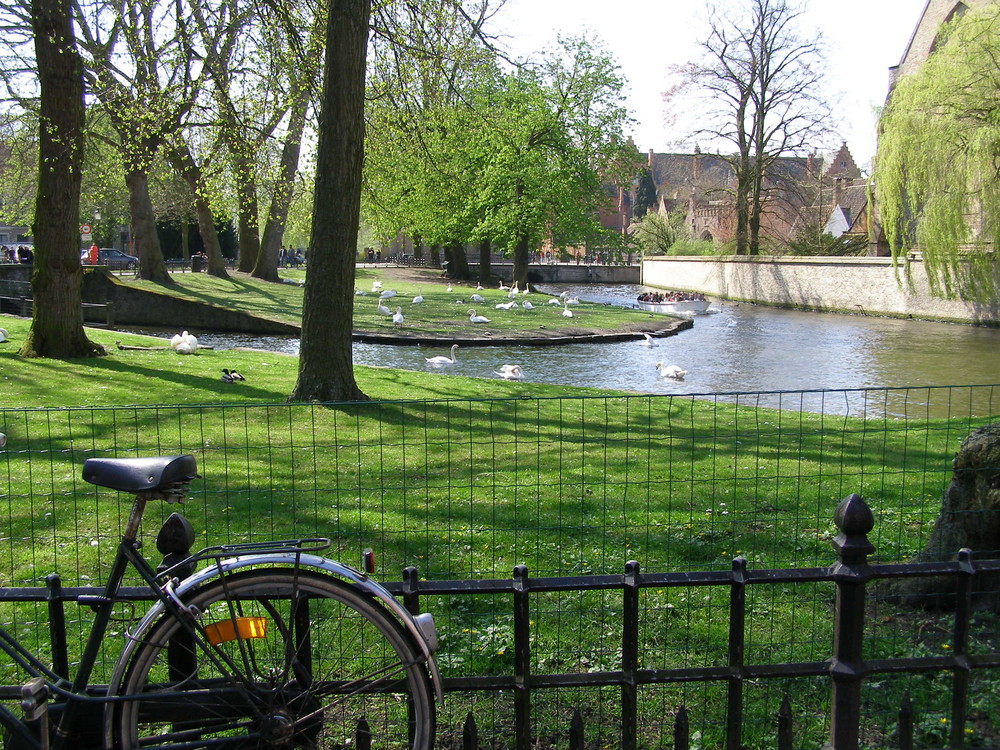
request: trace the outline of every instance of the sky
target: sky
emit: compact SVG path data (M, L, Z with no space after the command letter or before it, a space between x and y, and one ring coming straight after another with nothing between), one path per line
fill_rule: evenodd
M632 128L632 137L641 152L690 151L695 144L684 140L684 134L665 125L661 93L669 87L668 68L698 58L698 41L705 37L705 4L697 0L509 0L494 20L495 30L504 35L503 42L517 57L537 52L556 39L556 34L596 33L616 59L629 85L627 103L638 123ZM888 70L899 62L927 0L801 0L803 37L820 30L826 47L827 77L831 100L838 103L839 120L833 123L833 141L817 147L835 148L845 140L857 164L865 169L875 150L875 116L872 109L883 104L888 90ZM733 0L717 0L722 7Z

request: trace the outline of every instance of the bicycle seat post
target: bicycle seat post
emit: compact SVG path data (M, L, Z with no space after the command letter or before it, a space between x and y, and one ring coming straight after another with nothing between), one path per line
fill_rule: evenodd
M134 542L137 536L148 497L143 493L137 493L123 534L123 539Z

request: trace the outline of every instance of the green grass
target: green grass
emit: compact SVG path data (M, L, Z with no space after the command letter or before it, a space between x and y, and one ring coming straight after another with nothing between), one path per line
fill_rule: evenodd
M354 298L354 329L359 332L449 338L472 336L550 336L559 333L609 332L624 330L658 330L670 322L670 318L636 310L585 302L572 306L573 319L562 316L563 307L548 305L549 295L534 293L517 296L519 307L508 311L497 309L495 305L509 302L507 292L494 288L477 291L475 284L451 282L452 291L448 292L449 283L437 272L413 269L357 269L356 288L367 293ZM246 311L296 324L300 322L303 290L299 284L305 277L305 271L282 269L282 277L287 283L276 284L261 281L242 274L234 274L227 280L203 274L174 274L174 286L168 288L145 281L126 282L131 285L221 306L234 306ZM396 328L391 318L378 313L379 294L370 290L375 280L383 282L383 290L395 290L398 296L382 301L392 312L399 306L404 316L404 326ZM490 324L472 324L469 319L469 308L490 319ZM528 311L519 305L529 300L536 308ZM471 294L479 294L486 302L471 302ZM417 304L411 302L419 294L424 302Z
M428 578L506 578L515 564L527 564L532 575L619 573L626 559L637 559L645 570L727 569L734 555L744 555L752 568L832 564L833 511L838 500L850 492L863 493L877 516L872 538L878 560L900 560L918 552L930 531L959 441L984 418L956 413L950 420L867 419L756 408L753 398L737 403L664 396L642 396L374 368L357 368L358 382L374 403L325 406L284 403L296 379L297 358L248 352L120 351L113 343L150 344L147 338L91 329L91 338L112 348L108 357L82 361L22 360L15 355L28 321L2 318L11 340L0 345L0 429L11 437L0 463L7 501L0 548L0 585L36 585L55 569L69 586L102 578L119 531L125 499L81 482L79 469L85 457L193 452L202 472L185 512L206 544L319 533L335 540L330 555L353 563L364 546L375 546L383 579L412 563ZM533 661L538 672L613 669L618 655L620 593L542 595L533 600ZM727 590L683 588L644 591L641 663L645 667L723 664L726 658ZM832 629L829 584L754 588L748 628L747 661L806 661L828 657ZM491 597L426 600L443 634L445 675L508 674L513 667L509 602ZM948 627L936 614L873 611L869 656L943 653ZM643 710L650 718L671 715L680 700L698 711L703 747L717 747L723 689L713 686L643 691ZM771 684L749 687L747 747L767 747L779 693ZM787 682L802 718L796 736L821 744L825 715L811 708L829 692L825 681ZM891 716L902 685L930 706L939 681L892 679L865 694L879 715ZM2 619L44 648L43 611L21 609ZM157 521L171 509L151 505L145 535L150 552ZM237 368L249 378L245 385L220 382L221 367ZM607 693L579 699L591 712L615 698ZM941 716L927 713L924 732L931 739ZM989 715L988 686L975 693ZM995 622L983 618L976 627L995 633ZM566 712L552 708L553 728ZM986 722L975 731L987 736L993 726Z

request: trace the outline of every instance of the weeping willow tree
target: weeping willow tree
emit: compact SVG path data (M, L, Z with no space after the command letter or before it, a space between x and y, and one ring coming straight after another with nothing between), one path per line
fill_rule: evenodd
M996 301L1000 287L997 257L997 236L1000 231L1000 66L1000 4L992 4L980 10L967 12L943 28L934 52L920 70L900 80L883 115L875 175L881 221L894 256L906 258L908 249L920 249L933 295L949 298L957 297L973 301Z

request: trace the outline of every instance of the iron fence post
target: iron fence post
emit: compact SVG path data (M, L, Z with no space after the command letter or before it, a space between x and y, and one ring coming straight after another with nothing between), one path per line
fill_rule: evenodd
M860 724L860 691L865 669L863 658L863 638L865 611L866 584L873 574L866 559L875 550L867 537L874 525L873 513L860 495L851 494L838 504L834 520L840 532L832 543L839 559L831 568L831 575L836 584L835 621L833 655L829 668L832 686L830 735L826 750L859 750Z
M959 569L957 576L956 601L952 650L956 665L953 674L950 737L950 748L958 750L965 747L965 728L968 700L969 674L968 651L969 622L971 615L971 602L973 591L973 584L976 571L973 562L973 550L963 547L958 553Z
M746 578L746 560L742 557L736 557L732 562L730 592L728 655L729 676L727 690L726 750L740 750L741 746L743 703L743 673L745 642Z
M621 690L622 710L621 745L623 750L635 750L637 743L637 695L636 672L638 665L638 627L639 599L638 578L640 567L638 561L628 561L625 567L623 599L622 662L623 679Z
M518 750L530 750L531 744L530 659L530 615L528 569L523 565L519 565L514 568L514 663L515 745Z

